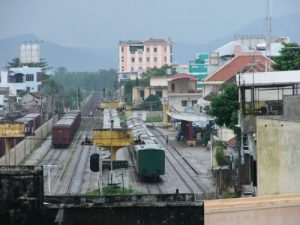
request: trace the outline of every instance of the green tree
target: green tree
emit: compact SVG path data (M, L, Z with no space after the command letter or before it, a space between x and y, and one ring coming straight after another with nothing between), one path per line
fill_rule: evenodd
M5 68L8 69L14 67L19 67L20 66L20 62L19 58L14 58L9 62L8 62Z
M156 111L162 110L162 104L160 98L156 95L152 95L152 94L150 95L144 100L143 105L143 109L147 110Z
M34 63L26 64L27 66L32 67L39 67L44 71L51 69L45 59L46 58L41 58L40 62L38 63ZM17 67L21 66L21 63L19 58L15 58L13 59L11 60L13 61L8 62L5 68L8 69L13 67Z
M274 64L273 69L279 71L296 70L300 70L300 46L296 43L285 43L283 49L281 49L280 54L279 56L273 58L276 64Z
M210 113L211 115L216 117L215 123L221 126L225 125L228 128L233 129L237 134L237 127L235 126L238 122L238 110L239 106L238 99L238 88L236 84L234 83L227 83L229 84L224 84L222 87L222 93L219 95L213 97L211 103L211 109Z

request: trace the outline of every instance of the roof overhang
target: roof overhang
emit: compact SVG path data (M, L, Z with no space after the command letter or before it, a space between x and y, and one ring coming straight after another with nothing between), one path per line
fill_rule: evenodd
M267 72L251 73L247 73L241 74L236 76L236 81L238 86L241 87L254 87L279 86L290 85L298 83L300 83L300 70L295 70L297 71L285 71Z
M192 122L207 122L214 119L212 117L206 114L199 114L182 112L172 112L168 111L167 114L168 115L173 118L177 120L182 120Z

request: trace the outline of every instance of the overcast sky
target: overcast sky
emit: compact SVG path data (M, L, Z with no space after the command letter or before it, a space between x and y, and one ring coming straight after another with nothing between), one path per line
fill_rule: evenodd
M34 34L44 40L51 41L64 45L71 46L110 47L116 46L119 40L136 39L145 39L149 37L160 37L165 38L169 37L178 42L195 43L207 43L237 30L243 26L266 16L266 0L0 0L0 38L24 34ZM277 17L293 12L300 12L300 0L272 0L272 16Z

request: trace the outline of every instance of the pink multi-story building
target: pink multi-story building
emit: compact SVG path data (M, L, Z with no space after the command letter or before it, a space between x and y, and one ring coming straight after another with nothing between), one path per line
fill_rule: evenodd
M137 76L148 69L153 68L159 68L165 65L170 65L172 62L172 44L171 40L157 39L150 38L149 40L145 41L119 41L119 80L124 79L131 79Z

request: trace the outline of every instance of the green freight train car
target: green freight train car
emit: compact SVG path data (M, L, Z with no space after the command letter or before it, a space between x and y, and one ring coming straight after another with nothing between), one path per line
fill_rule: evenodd
M164 175L165 171L165 150L161 148L158 144L147 144L143 145L135 145L134 148L134 153L136 166L136 170L138 175L141 179L145 179L156 180L160 175Z

